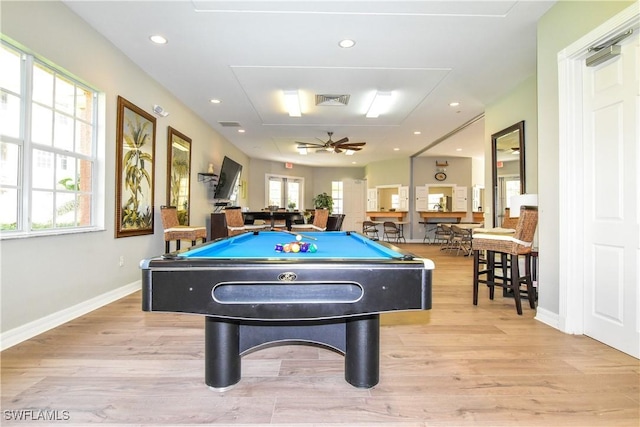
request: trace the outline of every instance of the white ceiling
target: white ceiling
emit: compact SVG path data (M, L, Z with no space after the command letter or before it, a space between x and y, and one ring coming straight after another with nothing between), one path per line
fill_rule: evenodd
M370 162L415 155L483 157L484 120L479 120L442 142L443 137L483 114L486 105L504 95L536 71L536 21L555 3L551 1L216 1L66 1L67 5L249 157L317 166L364 166ZM296 152L296 141L316 143L327 138L327 131L334 132L333 141L347 136L351 142L367 142L363 150L352 156L325 153L302 156ZM394 104L392 110L376 119L364 118L376 90L394 92ZM302 97L302 117L290 118L283 107L282 90L298 89ZM351 95L348 106L315 106L315 94ZM168 39L167 45L154 45L148 37L159 33ZM338 47L339 40L351 38L357 43L351 50ZM219 122L238 122L245 133L238 133L238 127L222 127ZM210 104L211 97L221 99L221 104ZM461 104L455 108L448 105L453 100Z

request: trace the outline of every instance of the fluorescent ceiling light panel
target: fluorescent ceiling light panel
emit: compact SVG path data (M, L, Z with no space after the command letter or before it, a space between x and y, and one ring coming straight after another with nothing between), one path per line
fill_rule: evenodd
M355 151L353 150L348 149L346 150L345 151L345 155L354 155L355 153Z
M306 155L308 154L308 150L307 147L303 146L298 146L297 149L300 155Z
M377 92L371 105L366 115L367 118L377 118L381 114L387 113L392 102L392 92L388 92Z
M284 90L283 92L285 100L285 105L290 117L301 117L300 101L297 90Z

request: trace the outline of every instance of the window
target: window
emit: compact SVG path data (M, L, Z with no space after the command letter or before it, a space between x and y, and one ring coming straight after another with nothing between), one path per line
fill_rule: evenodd
M95 214L96 210L97 124L97 92L65 73L4 41L0 51L0 157L0 230L3 236L41 234L82 229L96 226Z
M333 201L333 208L332 212L336 214L342 214L344 209L344 198L343 181L332 181L332 189L331 194Z
M267 187L266 191L267 199L265 202L266 206L277 206L281 208L300 209L301 211L304 207L302 206L304 182L304 178L296 177L273 175L266 174Z

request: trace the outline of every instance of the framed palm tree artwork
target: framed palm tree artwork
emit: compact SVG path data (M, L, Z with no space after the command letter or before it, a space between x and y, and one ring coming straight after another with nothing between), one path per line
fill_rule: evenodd
M118 98L116 156L116 208L115 217L116 227L115 234L116 238L149 234L154 234L154 166L156 121L154 117L120 96Z
M167 170L167 205L177 207L178 218L180 225L189 225L190 193L190 184L191 142L190 138L171 127L168 127L168 144L167 151L168 155Z

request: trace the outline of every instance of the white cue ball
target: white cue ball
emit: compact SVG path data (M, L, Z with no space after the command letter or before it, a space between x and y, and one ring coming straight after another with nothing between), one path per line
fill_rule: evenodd
M297 236L296 234L296 239L297 241L301 241L302 240L302 236L298 234Z

